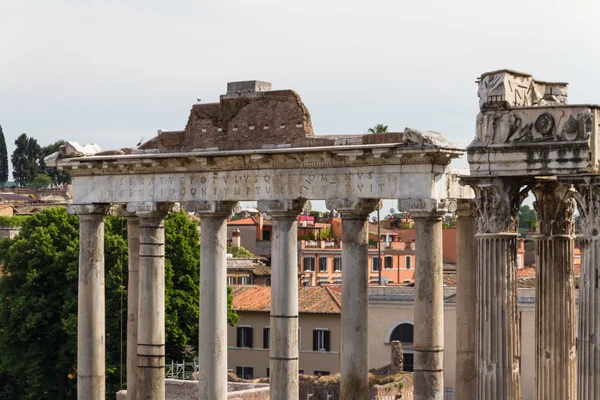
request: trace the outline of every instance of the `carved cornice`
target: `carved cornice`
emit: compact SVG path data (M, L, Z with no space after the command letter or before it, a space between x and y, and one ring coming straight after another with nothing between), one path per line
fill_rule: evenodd
M102 203L103 204L97 203L93 204L74 204L67 206L67 213L80 216L85 215L94 215L103 216L108 215L111 205Z
M565 185L554 182L550 182L541 184L532 189L536 199L533 204L536 214L537 234L541 236L567 235L571 237L574 233L574 225L573 214L575 210L574 189L571 185Z
M240 202L228 201L191 201L184 204L184 208L189 212L195 212L201 215L205 215L210 216L210 215L221 216L228 216L234 213L240 212L242 209Z
M359 215L364 216L369 214L374 211L379 207L381 209L382 205L382 201L378 199L341 199L335 198L335 199L326 199L326 207L330 210L335 210L341 213L343 217L346 217L354 215Z
M161 203L153 202L131 202L126 204L126 212L128 213L137 215L141 217L165 217L171 212L178 212L180 209L180 203L175 203L159 202Z
M518 229L518 216L519 208L530 187L520 190L522 183L519 179L497 178L489 180L470 183L476 194L475 200L478 217L478 234L501 233L516 233Z
M309 200L299 199L294 200L262 200L257 202L257 207L259 211L269 213L274 216L297 216L306 211L310 211L312 208L312 204Z
M56 164L59 169L68 170L72 176L100 175L110 175L128 173L150 173L224 171L259 169L340 168L358 166L432 164L446 165L453 159L464 153L463 149L457 147L441 148L412 148L398 149L390 144L383 144L379 146L368 145L362 146L338 146L334 149L300 149L254 150L249 153L224 151L159 154L142 154L84 157L61 160Z

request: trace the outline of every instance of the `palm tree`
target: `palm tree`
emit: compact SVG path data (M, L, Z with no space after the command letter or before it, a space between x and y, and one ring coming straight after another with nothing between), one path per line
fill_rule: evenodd
M388 131L388 125L378 124L374 127L373 128L369 128L367 132L370 133L387 133Z

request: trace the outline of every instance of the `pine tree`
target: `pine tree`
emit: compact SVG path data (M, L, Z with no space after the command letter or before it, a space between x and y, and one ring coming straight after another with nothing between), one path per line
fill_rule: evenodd
M16 147L11 157L13 168L13 179L21 186L26 186L31 183L40 172L39 164L39 160L41 153L41 149L36 139L27 137L27 135L23 133L15 140Z
M2 128L0 125L0 184L5 184L8 180L8 159L6 143Z

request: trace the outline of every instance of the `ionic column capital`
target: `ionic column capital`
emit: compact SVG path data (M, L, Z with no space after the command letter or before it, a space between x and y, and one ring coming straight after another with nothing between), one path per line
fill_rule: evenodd
M233 213L241 212L241 206L239 202L229 201L190 201L184 204L185 209L189 212L195 212L201 215L209 215L227 217Z
M75 204L67 206L67 211L69 214L76 215L80 217L88 217L99 218L108 215L111 205L103 203L94 203L90 204Z
M456 208L455 212L458 218L477 218L477 209L476 204L474 199L456 199Z
M545 237L558 236L572 236L574 233L574 221L573 216L575 209L575 203L574 198L575 190L571 184L562 184L555 181L551 181L537 184L532 190L536 199L533 204L537 219L536 228L537 235Z
M274 217L296 217L303 212L311 210L312 204L309 200L299 199L292 200L262 200L257 202L257 207L260 212L266 212L270 214Z
M378 209L382 209L382 201L378 199L365 199L335 198L326 200L326 207L330 210L337 210L345 219L353 216L365 216Z
M165 217L171 212L178 212L180 209L180 204L173 202L131 202L126 205L124 212L129 213L129 216L138 215L136 216L149 218L158 217Z
M406 211L410 213L413 218L440 218L448 212L449 202L445 200L439 200L431 198L425 199L415 198L398 199L398 209L401 211ZM455 202L451 204L455 207L456 203Z

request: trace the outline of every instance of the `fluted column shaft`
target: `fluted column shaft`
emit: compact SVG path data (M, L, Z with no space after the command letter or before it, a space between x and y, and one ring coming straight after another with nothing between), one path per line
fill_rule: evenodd
M196 211L200 216L201 237L200 272L200 298L198 358L199 368L199 400L225 400L227 396L227 263L227 219L237 202L188 202L187 211Z
M104 266L104 217L109 207L93 205L80 205L69 208L70 213L78 214L80 226L79 270L78 291L78 340L77 363L77 393L78 399L93 400L105 400L105 289Z
M579 285L579 295L577 343L577 400L593 400L600 399L600 257L600 176L596 175L579 176L564 180L573 182L577 191L574 194L580 216L581 233L579 240L581 251L581 269Z
M506 233L504 234L478 234L477 241L478 246L477 303L477 314L478 336L477 345L478 363L477 367L478 377L478 399L503 399L518 400L520 396L520 322L517 309L516 250L518 233Z
M512 178L474 179L463 179L474 188L476 195L475 200L478 214L477 225L477 317L477 343L476 347L477 361L477 400L520 400L520 320L517 308L518 303L517 282L517 259L518 213L521 202L529 188L520 191L521 182Z
M127 324L127 397L131 400L137 400L137 354L138 314L139 278L140 221L139 217L135 216L127 217L128 247L128 271Z
M343 271L342 276L341 350L341 377L340 398L350 400L363 400L369 398L368 359L368 284L369 280L368 259L368 216L380 203L376 200L366 200L350 201L342 199L337 201L327 200L327 208L339 211L342 216L342 235L343 239L342 258Z
M477 311L476 307L477 299L477 242L475 237L476 231L476 213L474 200L458 200L457 219L457 279L456 302L456 346L457 350L456 365L456 393L458 399L476 399L477 389L476 333L477 329L476 320Z
M592 400L600 398L600 292L599 288L600 238L597 234L595 237L586 237L579 240L582 254L581 261L581 270L579 288L579 313L577 347L577 400Z
M272 239L272 271L270 329L270 399L275 400L295 400L299 398L299 386L298 373L299 369L298 354L298 266L297 239L297 219L304 208L310 209L310 204L303 201L260 201L257 208L262 212L269 212L272 217L273 226Z
M573 259L574 233L573 214L575 206L570 187L553 183L540 184L533 191L536 197L534 204L537 217L536 256L537 275L536 280L536 398L540 399L571 400L576 398L575 359L575 303L573 273Z

